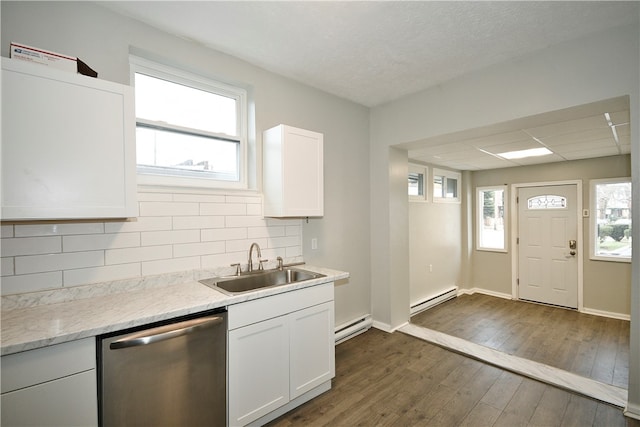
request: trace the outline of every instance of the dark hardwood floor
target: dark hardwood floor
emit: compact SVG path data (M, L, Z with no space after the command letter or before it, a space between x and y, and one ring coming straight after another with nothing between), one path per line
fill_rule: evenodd
M603 403L526 378L447 350L399 332L390 334L374 329L336 346L336 376L331 390L268 424L270 426L526 426L617 426L640 427L640 422L624 417L620 408Z
M507 353L552 366L608 384L626 389L628 385L628 373L630 322L582 313L572 310L520 301L515 301L479 294L460 296L412 317L412 323Z

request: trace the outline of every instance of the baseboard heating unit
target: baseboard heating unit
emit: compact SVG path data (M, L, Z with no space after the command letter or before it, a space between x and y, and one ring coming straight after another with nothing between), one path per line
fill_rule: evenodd
M335 329L335 344L338 344L347 340L359 334L367 331L372 325L373 321L370 315L366 315L351 321L338 326Z
M413 316L413 315L433 307L439 304L456 297L457 295L457 287L452 287L452 288L434 296L425 298L415 303L410 306L410 315Z

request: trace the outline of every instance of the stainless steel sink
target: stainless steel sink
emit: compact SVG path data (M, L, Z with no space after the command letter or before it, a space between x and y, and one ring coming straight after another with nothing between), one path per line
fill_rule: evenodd
M264 271L256 271L238 276L224 277L216 277L200 280L201 283L227 294L232 295L252 291L263 288L269 288L324 277L325 275L297 268L285 268L281 270L277 269Z

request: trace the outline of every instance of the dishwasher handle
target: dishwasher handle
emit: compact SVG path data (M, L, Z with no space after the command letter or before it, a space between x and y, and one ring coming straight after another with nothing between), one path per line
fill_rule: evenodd
M126 336L111 343L109 348L113 350L133 347L152 344L158 342L186 335L196 330L213 326L222 323L225 317L219 316L209 316L207 317L199 318L146 330Z

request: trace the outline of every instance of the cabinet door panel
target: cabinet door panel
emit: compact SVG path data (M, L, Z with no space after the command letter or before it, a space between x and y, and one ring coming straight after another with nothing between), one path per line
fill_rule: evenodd
M52 381L1 395L1 405L2 409L1 424L7 426L97 426L97 397L96 370L91 370Z
M228 343L229 359L229 422L231 426L245 425L263 416L289 402L289 328L285 317L279 317L230 331Z
M133 104L133 93L130 87L32 64L26 64L3 58L2 83L2 219L49 219L127 217L137 215L135 180L135 130Z
M291 329L291 385L290 394L292 399L301 395L329 380L335 376L335 370L334 308L333 302L328 302L289 314Z

